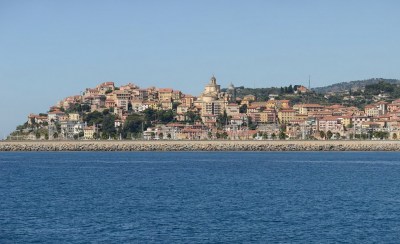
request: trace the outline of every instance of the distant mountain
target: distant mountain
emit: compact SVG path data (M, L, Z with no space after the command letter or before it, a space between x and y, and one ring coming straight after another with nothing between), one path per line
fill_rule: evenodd
M364 89L366 85L375 84L380 82L384 82L392 84L400 84L400 80L394 79L374 78L370 79L364 80L359 80L347 82L336 83L328 86L322 87L313 88L312 90L318 93L324 93L333 92L338 93L348 91L351 89L353 91L360 90Z

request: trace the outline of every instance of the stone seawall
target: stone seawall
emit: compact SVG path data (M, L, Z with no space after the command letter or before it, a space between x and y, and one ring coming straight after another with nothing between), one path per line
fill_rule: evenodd
M0 151L400 151L400 141L0 141Z

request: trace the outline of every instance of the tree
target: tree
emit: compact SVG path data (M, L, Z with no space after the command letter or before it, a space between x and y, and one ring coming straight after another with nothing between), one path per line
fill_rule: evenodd
M181 103L179 102L173 102L172 107L173 110L176 110L177 108Z
M230 116L227 115L226 110L224 110L223 114L219 114L217 117L217 128L222 129L223 126L228 123L228 120L230 120Z
M265 132L263 133L261 133L262 139L267 139L268 138L268 134Z
M326 134L327 139L331 139L333 135L333 134L329 129Z
M288 90L287 88L287 93L291 94L292 92L293 94L293 89L292 85L289 85Z
M250 130L254 130L258 127L257 126L254 122L253 124L252 117L248 117L248 124L244 123L248 128Z
M174 121L174 115L175 115L173 110L169 109L170 110L158 110L157 112L157 116L159 121L166 124L166 123L170 123L170 122Z
M36 139L40 139L41 135L39 131L37 131L35 135L36 137Z
M168 140L169 139L171 139L171 134L169 132L167 135Z
M161 131L158 135L159 139L163 139L164 135Z
M115 125L115 116L111 114L108 114L104 116L102 126L103 138L105 139L111 137L115 137L116 132Z
M30 121L33 128L34 126L36 123L36 122L35 118L31 118Z
M392 136L393 141L394 140L397 140L397 134L395 132Z
M274 141L276 138L276 134L274 133L272 133L271 137Z
M196 113L192 111L187 111L185 114L185 116L186 122L193 123L196 121L200 120L201 119L199 115Z
M326 135L324 131L320 131L319 134L320 134L320 138L323 139L327 136Z
M239 109L239 112L242 113L247 113L247 104L243 104Z
M105 116L109 114L109 109L104 109L102 112L103 115Z
M90 109L91 111L90 105L86 104L82 104L81 107L82 112L90 112Z
M85 123L86 121L88 125L91 126L95 124L101 124L103 121L103 114L97 111L95 111L84 115L83 118L83 120Z
M24 128L24 125L18 125L16 128L16 130L21 132Z
M279 135L279 139L283 140L286 139L287 136L285 132L283 131L284 130L280 131Z
M48 133L45 133L45 140L48 140L49 138L49 137Z
M53 138L56 139L58 138L58 133L56 132L53 133Z
M104 133L101 133L101 139L109 139L112 137L106 133L102 132Z

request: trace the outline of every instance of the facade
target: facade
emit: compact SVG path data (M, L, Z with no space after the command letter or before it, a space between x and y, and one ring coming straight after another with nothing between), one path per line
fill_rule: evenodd
M226 112L228 116L232 116L237 115L240 113L240 107L239 105L235 103L231 103L226 106Z
M307 115L311 112L316 112L323 111L324 107L318 104L300 104L297 106L299 114L302 114Z
M86 128L85 126L83 130L84 132L84 139L87 140L91 140L95 139L96 134L98 136L99 136L98 133L98 128L95 126L86 126Z
M172 101L173 93L173 89L169 88L162 88L158 90L158 98L160 102L170 102Z
M295 120L296 118L296 111L292 109L283 109L278 112L278 118L281 124L282 123L288 123L292 120Z

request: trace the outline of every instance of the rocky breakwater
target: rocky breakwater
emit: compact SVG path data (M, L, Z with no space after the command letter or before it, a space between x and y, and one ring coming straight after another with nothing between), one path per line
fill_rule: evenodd
M400 151L400 141L2 141L0 144L0 151Z

